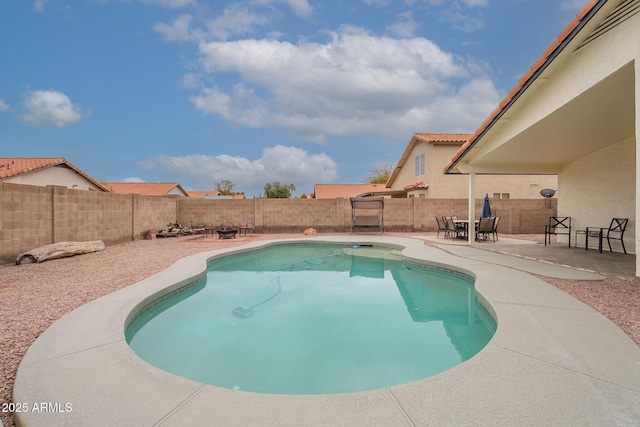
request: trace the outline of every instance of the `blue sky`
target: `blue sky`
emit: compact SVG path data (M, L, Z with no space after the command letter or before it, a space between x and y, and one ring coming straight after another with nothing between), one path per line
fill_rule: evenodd
M336 1L280 0L210 1L198 0L0 0L0 144L2 157L63 157L101 181L178 182L188 190L212 190L219 180L229 180L248 197L259 196L267 182L296 185L295 197L313 191L314 183L360 183L378 166L395 165L411 137L416 132L473 132L585 4L587 0L342 0Z

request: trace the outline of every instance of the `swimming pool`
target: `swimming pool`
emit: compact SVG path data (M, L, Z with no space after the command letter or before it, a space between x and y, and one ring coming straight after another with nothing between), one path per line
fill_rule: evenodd
M168 372L208 384L235 390L277 394L323 394L357 392L411 382L443 372L473 357L488 343L497 328L493 319L477 301L472 278L467 275L406 260L397 248L371 245L286 244L221 258L209 264L206 277L145 308L130 324L126 332L128 344L144 360Z
M640 377L639 348L623 331L599 313L532 275L513 267L527 265L536 271L560 274L569 269L487 252L480 249L460 247L456 255L425 244L419 239L385 235L360 237L359 242L402 247L402 255L409 259L474 276L477 296L498 324L495 335L482 351L467 361L438 375L401 385L355 393L312 395L286 395L243 392L209 385L171 374L144 361L131 350L125 339L125 328L144 307L184 286L195 282L205 274L206 263L240 251L257 250L276 243L323 242L347 244L354 241L354 236L333 236L255 241L238 248L222 248L184 258L160 273L80 307L57 321L34 342L19 366L13 392L14 402L72 402L74 411L65 413L35 412L14 413L15 424L56 426L105 424L114 425L395 425L520 425L524 419L547 425L629 425L640 419L638 386Z

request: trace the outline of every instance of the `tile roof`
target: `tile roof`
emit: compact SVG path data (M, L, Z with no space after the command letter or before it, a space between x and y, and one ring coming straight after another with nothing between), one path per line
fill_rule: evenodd
M107 191L102 184L63 157L47 158L37 158L32 157L28 158L0 158L0 180L14 176L50 167L62 165L66 166L70 168L104 191Z
M473 134L449 133L415 133L412 139L414 138L418 141L427 143L442 144L462 144L466 142Z
M506 111L535 80L538 76L555 58L582 27L608 0L590 0L577 14L576 16L559 35L553 43L546 49L541 57L533 64L529 70L519 81L516 85L500 103L497 107L458 151L447 165L442 169L448 173L475 144L485 132L489 130Z
M189 191L188 196L192 198L208 198L221 196L220 192L218 191ZM245 199L245 195L243 194L234 194L230 197L233 199Z
M400 171L408 159L416 144L420 142L437 145L461 145L468 141L469 138L473 136L473 134L452 133L415 133L410 140L399 160L396 166L392 172L386 185L387 188L391 188L392 184L400 173Z
M186 196L189 194L177 183L173 182L167 182L163 183L159 182L104 182L101 184L111 192L121 194L135 194L151 196L164 196L173 190L177 188Z
M427 189L428 189L429 185L424 183L425 182L415 182L417 183L410 184L402 188L405 190Z
M219 196L221 192L217 191L189 191L188 193L189 197L195 198L214 197Z
M320 199L345 198L354 197L364 193L380 191L385 191L385 184L315 184L314 188L315 198Z

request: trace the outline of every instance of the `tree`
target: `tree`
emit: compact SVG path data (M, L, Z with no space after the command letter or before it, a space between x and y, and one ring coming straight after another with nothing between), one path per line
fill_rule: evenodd
M217 191L219 191L221 195L231 195L235 194L234 189L234 184L229 180L220 180L215 184L216 190Z
M393 165L379 165L374 168L369 176L363 180L363 183L378 184L386 184L390 177L393 171L394 167Z
M271 183L267 183L264 188L266 198L291 198L291 192L296 189L294 184L282 185L278 181Z

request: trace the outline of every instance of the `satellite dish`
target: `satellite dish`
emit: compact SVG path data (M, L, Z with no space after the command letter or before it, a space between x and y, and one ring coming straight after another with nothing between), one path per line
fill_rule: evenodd
M556 190L550 189L544 189L540 191L540 193L541 195L546 198L550 198L554 196L556 192Z

